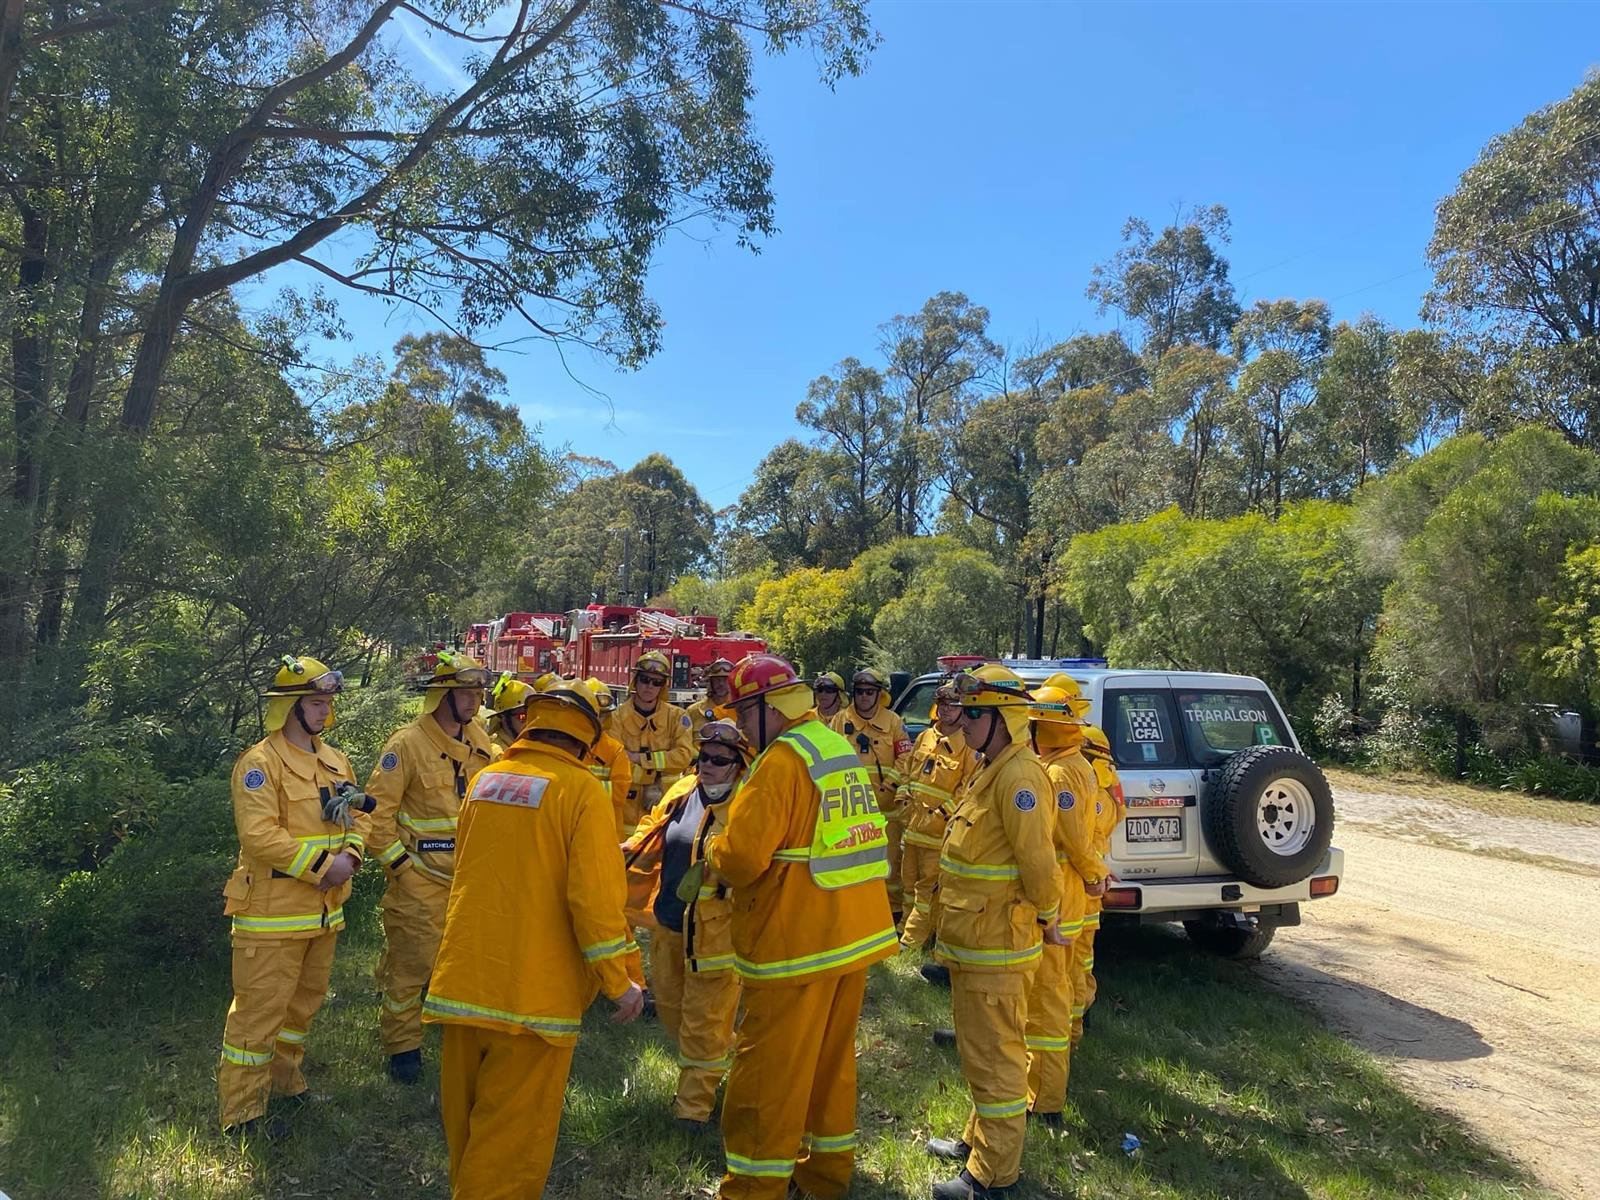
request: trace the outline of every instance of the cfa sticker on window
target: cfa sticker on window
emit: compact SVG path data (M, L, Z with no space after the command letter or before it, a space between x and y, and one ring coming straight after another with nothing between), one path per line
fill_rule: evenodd
M1165 740L1159 710L1152 708L1129 708L1126 713L1129 731L1129 740L1135 743L1160 743Z

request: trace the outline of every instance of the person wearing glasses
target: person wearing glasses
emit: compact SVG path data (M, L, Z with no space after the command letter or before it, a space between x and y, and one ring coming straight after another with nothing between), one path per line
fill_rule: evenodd
M733 668L733 663L725 658L718 658L706 667L704 674L706 686L706 694L689 707L693 733L697 736L703 727L709 722L731 720L732 714L727 705L731 697L728 680Z
M817 676L812 686L815 703L815 709L820 719L827 724L840 713L843 706L844 681L840 674L829 671Z
M1010 1194L1019 1176L1028 1108L1027 993L1045 944L1065 945L1058 926L1061 884L1053 838L1055 807L1051 780L1029 743L1032 699L1013 670L990 663L956 678L962 702L962 725L967 744L983 759L949 822L941 859L936 959L950 968L955 1041L973 1105L960 1138L932 1138L925 1147L931 1155L964 1163L957 1177L934 1185L932 1200L981 1200Z
M232 1000L226 1019L218 1078L221 1127L240 1138L260 1132L270 1095L298 1096L308 1089L301 1068L308 1031L327 991L350 878L361 864L368 821L364 812L340 802L340 790L354 788L354 770L346 754L320 739L333 717L334 698L342 689L342 674L309 657L286 656L265 694L264 738L239 756L232 775L232 803L240 847L238 865L224 889L224 913L232 918Z
M631 786L626 794L624 816L626 830L632 833L645 813L659 803L668 787L688 768L695 754L690 714L667 700L664 694L671 676L671 665L664 652L649 649L635 663L632 694L614 718L614 734L624 745L632 770Z
M887 679L871 667L856 671L851 684L851 706L842 709L829 722L830 728L844 736L858 754L873 783L879 810L888 823L888 851L890 870L888 888L891 910L898 926L903 908L901 845L904 822L898 794L904 766L913 745L900 718L887 704Z
M623 850L635 872L652 870L656 876L649 907L656 925L653 935L654 996L658 1018L678 1046L680 1071L672 1111L676 1120L699 1131L708 1128L718 1087L732 1060L740 985L734 966L731 931L733 901L727 884L702 867L707 842L724 827L727 806L754 754L732 721L711 721L700 729L694 772L673 785Z
M375 976L381 995L379 1033L390 1077L403 1084L415 1084L421 1076L422 1004L439 945L453 875L459 805L473 776L494 758L489 736L476 716L492 676L474 659L464 654L439 651L432 675L418 685L424 692L420 716L395 732L385 744L366 788L376 802L369 842L388 875L382 906L385 945Z

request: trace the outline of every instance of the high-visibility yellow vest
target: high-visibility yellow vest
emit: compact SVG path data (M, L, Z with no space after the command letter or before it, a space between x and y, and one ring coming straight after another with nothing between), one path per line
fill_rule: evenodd
M781 860L807 860L814 884L830 891L889 877L886 820L879 811L871 778L850 742L815 719L785 732L775 741L783 741L799 754L821 796L810 850L782 850L775 856Z

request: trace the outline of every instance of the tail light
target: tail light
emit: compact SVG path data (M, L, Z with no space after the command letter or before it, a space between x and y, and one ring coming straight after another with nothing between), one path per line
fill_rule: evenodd
M1102 909L1131 910L1136 910L1142 907L1142 889L1135 887L1115 887L1107 890L1102 900Z
M1338 891L1339 883L1339 878L1335 876L1314 877L1310 882L1309 895L1313 898L1332 896Z

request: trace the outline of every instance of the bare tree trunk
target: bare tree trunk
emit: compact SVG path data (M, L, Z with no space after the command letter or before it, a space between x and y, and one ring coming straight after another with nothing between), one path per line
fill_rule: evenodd
M1046 617L1047 598L1042 588L1034 599L1034 609L1030 643L1030 657L1043 658L1043 645Z
M9 505L23 534L5 557L9 560L0 571L0 664L18 664L26 654L26 616L32 582L32 561L36 541L39 474L37 451L46 410L43 341L44 282L47 268L48 230L42 211L19 199L16 205L22 241L10 338L11 386L14 414L14 451Z

